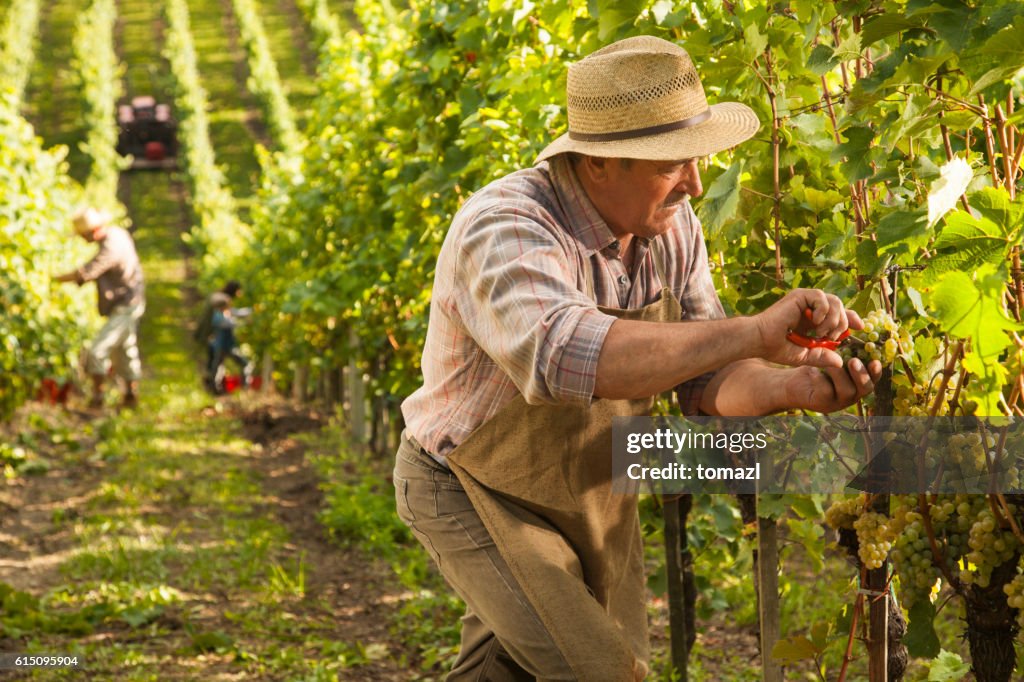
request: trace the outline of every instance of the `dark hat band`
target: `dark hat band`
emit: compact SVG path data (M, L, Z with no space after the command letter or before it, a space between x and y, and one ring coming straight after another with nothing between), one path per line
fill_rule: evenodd
M687 128L700 124L710 118L711 112L710 108L697 115L677 121L665 124L637 129L604 133L581 133L570 130L567 135L572 140L582 142L607 142L631 139L665 133Z

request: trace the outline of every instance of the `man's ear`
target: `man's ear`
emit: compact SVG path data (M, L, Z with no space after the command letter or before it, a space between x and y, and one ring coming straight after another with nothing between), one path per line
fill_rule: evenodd
M584 174L591 183L596 184L601 184L607 180L609 175L609 166L612 160L606 157L590 156L584 155L581 160L578 166L578 170Z

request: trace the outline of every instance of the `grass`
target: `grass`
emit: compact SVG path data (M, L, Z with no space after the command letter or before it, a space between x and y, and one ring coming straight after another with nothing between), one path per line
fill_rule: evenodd
M226 12L230 12L230 4L217 0L189 0L192 32L199 61L199 68L210 103L210 135L217 157L217 163L224 170L227 187L238 200L240 218L247 220L247 206L258 184L259 166L255 153L255 144L259 142L246 122L252 119L262 126L259 110L246 88L244 80L240 82L236 73L236 65L245 63L244 51L240 44L232 45L225 22Z
M69 174L81 183L89 173L89 159L78 147L78 142L84 139L86 133L82 117L83 103L79 92L72 62L72 40L77 16L85 7L85 0L54 0L41 3L40 24L37 35L35 56L23 101L24 115L33 125L47 148L61 144L68 148Z

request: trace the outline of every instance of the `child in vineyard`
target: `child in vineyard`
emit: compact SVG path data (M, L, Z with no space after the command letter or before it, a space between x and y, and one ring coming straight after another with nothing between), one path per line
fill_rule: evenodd
M93 393L89 405L94 408L102 407L104 402L104 383L112 364L124 383L123 407L136 407L138 399L138 383L141 377L141 364L137 342L138 324L145 310L144 282L142 270L132 237L126 230L111 223L112 218L109 213L91 207L76 212L72 219L75 232L86 241L99 243L100 249L91 260L75 270L53 277L56 282L74 282L80 285L92 281L96 281L99 313L107 320L88 347L86 365L93 382Z
M221 291L212 295L210 301L212 308L210 324L212 331L210 346L210 358L209 375L214 393L221 394L225 392L224 381L224 361L230 359L240 367L243 373L244 385L251 385L252 364L240 351L234 331L240 319L251 313L251 309L243 308L236 309L231 307L232 297L228 294Z
M759 315L726 319L713 285L701 228L688 200L703 193L697 160L751 138L760 126L752 110L738 102L708 105L696 68L684 49L658 38L640 35L611 45L570 66L567 85L569 131L542 152L535 166L501 178L473 195L456 215L438 259L423 361L424 384L402 406L407 425L394 472L398 511L467 606L460 653L449 679L642 679L647 673L648 642L641 540L635 497L611 493L612 416L649 415L653 397L676 386L685 412L757 416L793 407L826 412L843 409L871 391L882 366L853 359L847 366L830 347L804 347L787 340L787 332L800 326L806 311L817 336L834 339L863 322L836 297L819 290L796 289Z
M213 320L215 309L215 302L227 296L230 303L240 297L242 292L241 283L236 280L230 280L218 291L209 296L197 320L196 327L193 331L193 339L204 353L204 359L202 364L204 385L213 393L215 371L214 358L215 352L214 343L215 339L214 334ZM235 313L241 312L243 317L248 309L241 309Z

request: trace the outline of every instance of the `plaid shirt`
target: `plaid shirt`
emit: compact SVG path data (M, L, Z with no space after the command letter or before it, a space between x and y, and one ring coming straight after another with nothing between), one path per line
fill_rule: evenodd
M677 213L677 225L661 237L666 283L659 282L648 239L635 238L636 264L632 279L618 253L619 243L591 203L565 154L495 181L471 197L456 215L439 254L422 365L425 383L401 405L409 434L440 460L518 394L531 404L558 403L588 404L592 401L599 353L609 328L616 318L599 311L597 306L636 309L657 301L663 286L668 286L681 303L685 320L719 319L725 316L711 279L701 226L687 201ZM685 412L694 414L710 374L684 383L680 395Z

